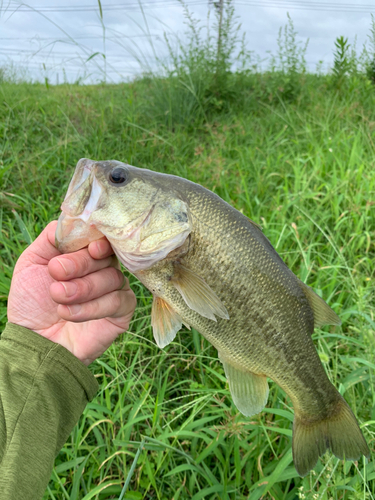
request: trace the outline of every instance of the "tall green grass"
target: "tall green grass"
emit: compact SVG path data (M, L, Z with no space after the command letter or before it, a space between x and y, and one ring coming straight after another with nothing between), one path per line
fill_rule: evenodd
M49 221L56 217L78 158L117 159L141 167L186 177L212 190L263 227L264 232L294 273L320 293L342 318L343 326L314 331L315 344L329 377L355 411L370 447L374 452L375 394L374 372L375 364L374 272L375 256L375 162L374 158L375 102L374 89L368 76L343 75L344 81L337 86L332 75L311 75L299 70L292 74L292 91L285 94L282 85L289 69L280 67L266 73L227 71L220 91L206 84L204 92L197 92L192 72L181 69L159 78L149 76L129 84L88 86L50 86L4 83L0 86L0 317L3 325L6 320L6 298L14 265L19 255ZM138 300L138 307L129 329L91 368L101 386L96 399L89 404L58 457L44 500L110 499L215 500L373 499L375 495L375 463L342 462L327 453L307 477L300 479L293 466L291 448L293 409L287 396L272 382L267 408L254 418L244 418L234 407L216 350L195 331L181 330L172 344L160 351L154 343L150 323L151 294L130 275L130 280Z

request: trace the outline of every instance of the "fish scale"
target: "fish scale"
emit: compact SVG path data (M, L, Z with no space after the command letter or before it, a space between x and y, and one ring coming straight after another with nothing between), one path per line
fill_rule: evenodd
M268 392L267 376L276 382L291 398L295 413L293 427L293 458L298 473L304 476L314 467L319 457L329 448L338 458L359 459L361 455L369 456L369 450L354 416L346 402L328 379L311 338L314 328L327 324L340 325L340 320L325 302L291 272L257 225L210 191L185 179L137 168L115 161L98 162L85 159L79 161L63 204L56 235L57 246L61 252L75 251L103 235L107 237L119 259L154 294L151 321L156 342L161 348L169 344L183 324L196 329L217 349L227 377L234 403L244 415L249 416L260 412L267 402Z

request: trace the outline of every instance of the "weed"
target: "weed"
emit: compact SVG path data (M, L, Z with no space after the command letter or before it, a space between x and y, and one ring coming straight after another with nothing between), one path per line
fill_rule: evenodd
M213 12L208 11L207 24L204 28L189 10L188 5L183 3L186 29L184 40L165 34L165 42L169 53L168 62L159 61L160 66L163 70L163 76L158 78L152 78L150 82L150 95L153 107L164 117L167 123L189 123L194 127L199 121L207 120L207 115L213 112L219 112L227 110L231 103L238 97L239 93L237 85L238 79L237 67L247 67L250 59L250 53L246 50L244 40L240 40L238 35L240 26L234 14L234 10L231 0L222 0L218 7L214 7ZM210 20L214 17L212 25Z
M369 48L367 51L367 58L365 66L365 69L367 77L374 85L375 83L375 19L373 13L371 16L371 23L370 34L368 35L369 43Z
M352 62L349 51L350 45L347 38L341 36L336 38L335 43L334 62L333 71L332 69L334 80L333 78L334 83L337 88L341 88L345 79L350 73L353 68Z

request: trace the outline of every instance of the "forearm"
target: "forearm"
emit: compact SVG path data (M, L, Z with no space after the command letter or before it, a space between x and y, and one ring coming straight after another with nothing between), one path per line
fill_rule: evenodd
M88 369L66 349L27 329L9 323L0 338L0 491L2 500L12 500L16 498L24 498L30 500L36 500L42 497L49 480L55 457L66 440L88 401L93 398L97 390L97 382Z

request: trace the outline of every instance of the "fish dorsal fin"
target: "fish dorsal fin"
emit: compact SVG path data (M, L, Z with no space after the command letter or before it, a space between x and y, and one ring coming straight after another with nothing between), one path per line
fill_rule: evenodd
M263 227L249 218L247 216L248 221L258 229L262 232L263 232L262 228Z
M341 325L341 320L322 298L321 298L306 284L302 283L304 291L310 305L313 310L314 316L314 328L320 327L326 325Z
M243 371L237 368L225 361L219 351L219 358L223 364L225 373L229 384L229 388L235 405L240 412L246 416L251 416L260 412L265 406L267 402L269 389L266 376L257 375L249 371Z
M202 316L212 320L216 321L215 315L225 319L229 319L228 313L225 307L213 290L209 287L205 281L193 272L184 266L178 263L175 263L174 268L174 274L171 281L175 287L180 293L187 305L193 310Z
M154 338L159 348L163 348L173 341L177 332L182 326L182 319L167 302L158 297L154 297L151 314L151 326L152 324Z

